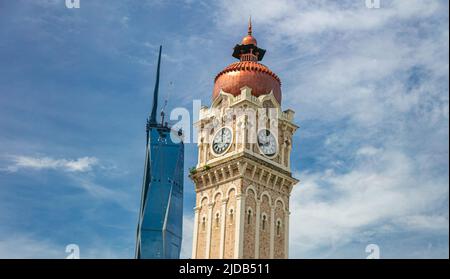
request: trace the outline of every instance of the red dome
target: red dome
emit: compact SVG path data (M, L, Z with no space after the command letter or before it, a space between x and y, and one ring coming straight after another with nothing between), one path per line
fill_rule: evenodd
M268 94L272 91L277 101L281 104L281 82L278 76L274 73L266 66L255 61L239 61L241 62L236 62L229 65L216 76L213 93L213 100L217 97L222 90L235 96L240 95L242 87L247 86L252 88L252 95L257 96Z

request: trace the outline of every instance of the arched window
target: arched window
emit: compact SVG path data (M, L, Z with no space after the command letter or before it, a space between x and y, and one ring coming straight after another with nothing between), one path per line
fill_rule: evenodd
M219 227L220 223L220 215L218 211L215 216L215 219L216 227Z
M249 208L247 212L247 224L250 225L251 224L251 220L252 210Z
M264 214L262 217L262 230L265 230L265 227L267 219L266 215Z
M206 218L204 215L202 218L202 229L205 230L206 224Z
M278 236L280 236L281 228L281 221L279 220L277 220L277 227L276 225L277 229L276 227L277 235Z
M232 207L229 211L229 218L231 224L233 221L233 219L234 211Z

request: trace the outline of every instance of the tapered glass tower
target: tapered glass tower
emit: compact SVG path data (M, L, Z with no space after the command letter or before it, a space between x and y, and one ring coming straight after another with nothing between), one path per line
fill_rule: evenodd
M184 147L181 130L175 131L164 122L164 112L161 113L161 121L157 122L156 115L158 99L161 53L160 46L151 115L147 121L146 130L146 149L145 164L138 224L137 228L136 249L135 257L139 259L174 259L179 258L182 238L183 192Z

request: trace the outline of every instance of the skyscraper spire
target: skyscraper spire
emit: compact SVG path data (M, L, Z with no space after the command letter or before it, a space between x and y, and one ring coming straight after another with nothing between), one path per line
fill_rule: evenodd
M139 215L136 238L136 252L135 257L139 259L171 259L179 258L182 240L183 204L183 192L184 148L182 133L175 131L164 122L164 113L161 121L157 121L158 98L160 69L162 46L160 46L153 100L152 111L147 120L146 131L147 136L145 161Z
M159 53L158 60L156 77L155 86L153 96L153 101L152 110L150 118L150 124L156 124L156 114L158 102L159 81L160 71L160 64L161 58L162 44L159 49Z
M251 37L252 33L252 29L251 16L249 17L248 30L248 35L250 35Z

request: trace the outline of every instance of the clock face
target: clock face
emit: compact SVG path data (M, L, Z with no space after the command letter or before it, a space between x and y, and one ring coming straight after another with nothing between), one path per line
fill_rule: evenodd
M258 131L258 135L257 139L258 145L261 151L265 156L272 157L276 155L277 151L277 143L275 137L269 130L265 129Z
M223 154L228 148L231 144L232 140L232 130L226 127L223 127L216 133L213 140L212 147L213 152L217 155Z

